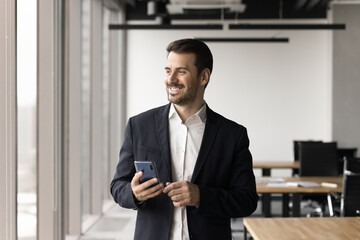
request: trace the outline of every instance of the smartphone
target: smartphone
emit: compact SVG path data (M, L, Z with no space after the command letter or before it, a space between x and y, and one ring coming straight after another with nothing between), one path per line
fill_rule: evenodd
M149 180L153 178L157 178L160 181L157 170L155 162L149 161L135 161L134 163L137 172L142 171L143 171L143 175L140 179L140 183L142 183Z

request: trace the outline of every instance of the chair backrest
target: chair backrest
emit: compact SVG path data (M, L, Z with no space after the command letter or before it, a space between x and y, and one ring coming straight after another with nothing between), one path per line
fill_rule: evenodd
M337 143L335 142L328 143L320 142L304 142L299 144L299 155L300 167L299 176L338 176L337 155Z
M337 149L338 159L338 167L339 175L342 175L344 168L344 158L355 158L356 156L357 148L339 148Z
M298 161L299 159L299 145L302 143L309 143L307 142L314 143L320 143L323 141L311 140L306 140L308 141L300 140L294 140L293 143L293 149L294 157L294 161Z
M350 158L354 158L356 156L357 148L338 148L337 150L338 158L343 158L345 157Z
M360 174L360 158L356 158L352 157L354 158L345 158L344 167L344 173L348 172L348 175Z
M341 216L360 216L360 158L345 158L344 166L343 181L343 189L341 201Z

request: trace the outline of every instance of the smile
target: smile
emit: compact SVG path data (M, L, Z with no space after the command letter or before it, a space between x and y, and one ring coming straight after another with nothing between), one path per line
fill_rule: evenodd
M182 88L181 86L169 86L168 89L169 89L169 93L171 94L175 94L179 93Z

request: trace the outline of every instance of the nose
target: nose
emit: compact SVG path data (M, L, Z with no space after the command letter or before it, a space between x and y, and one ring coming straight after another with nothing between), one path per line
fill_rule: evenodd
M174 84L178 82L176 75L173 71L171 74L170 72L167 76L167 83L170 84Z

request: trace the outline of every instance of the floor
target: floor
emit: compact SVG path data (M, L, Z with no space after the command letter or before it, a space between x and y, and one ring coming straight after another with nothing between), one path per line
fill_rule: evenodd
M111 201L107 208L108 209L103 216L88 228L89 230L79 239L76 237L69 236L65 238L68 240L129 240L133 239L134 228L135 226L136 211L122 208ZM19 226L22 230L22 234L18 236L19 240L35 240L35 233L33 229L37 229L32 225L36 226L36 211L34 211L34 196L27 194L20 196L22 207L18 209L20 214L18 216ZM244 228L241 217L237 219L232 219L231 224L232 224L233 240L244 240ZM272 215L275 217L281 217L281 200L279 196L275 196L271 202ZM256 210L251 217L262 217L261 212L261 201L259 201L257 210ZM302 202L301 212L301 216L305 217L310 210L304 206L305 202ZM324 216L328 216L327 212Z
M105 215L96 222L85 235L81 237L81 240L129 240L133 239L134 227L135 225L136 211L122 208L114 204L105 214ZM242 219L241 218L237 219L232 219L233 240L244 240L243 226ZM275 217L281 217L281 202L279 198L278 200L272 201L272 215ZM258 208L251 217L261 217L261 202L258 203ZM305 207L302 207L302 216L306 216L309 210ZM249 233L247 236L249 237Z
M134 228L135 228L136 211L129 209L124 209L119 206L114 204L89 230L89 231L84 234L81 238L81 240L129 240L133 239Z

